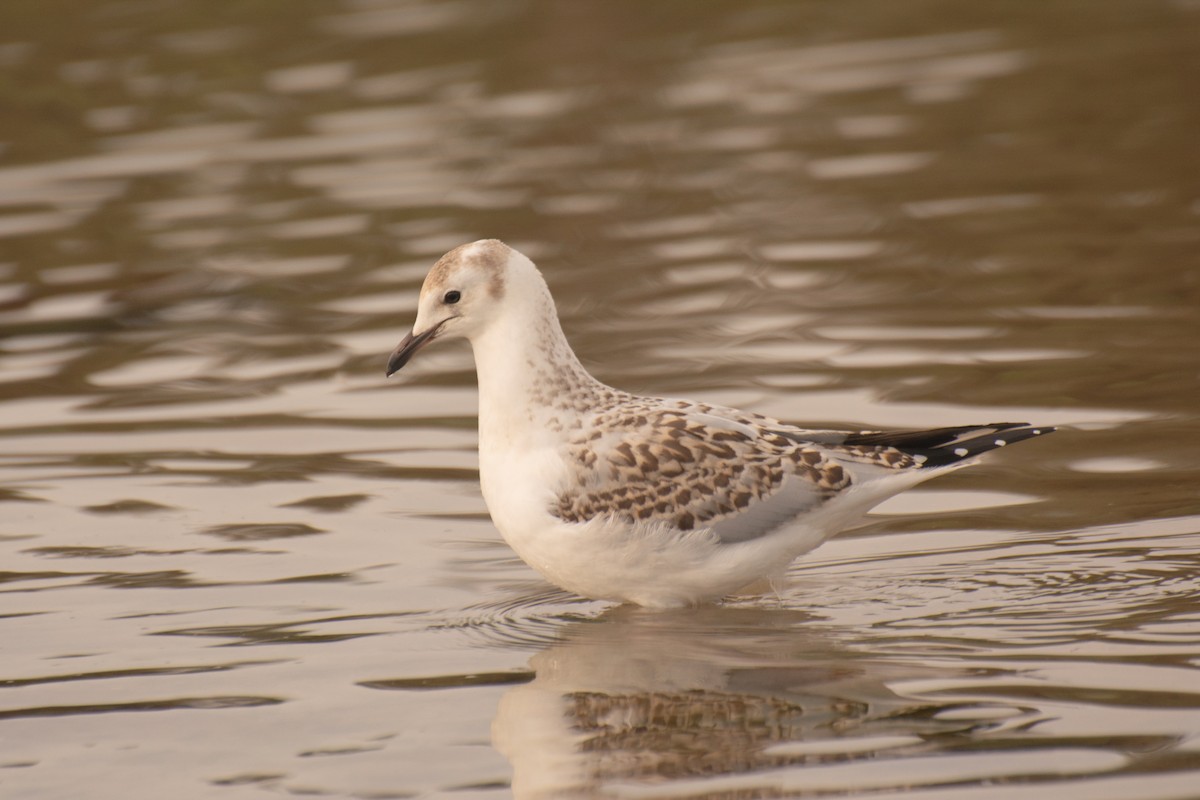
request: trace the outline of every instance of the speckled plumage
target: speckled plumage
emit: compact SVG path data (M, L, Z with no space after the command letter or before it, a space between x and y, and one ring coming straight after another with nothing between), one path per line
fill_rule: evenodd
M850 486L851 475L821 450L785 437L779 429L786 427L773 420L701 404L626 396L583 417L583 425L566 436L566 453L576 463L575 482L560 493L553 514L568 522L582 522L607 513L629 524L650 520L665 522L683 531L715 524L778 492L787 476L797 476L808 483L816 502Z
M389 360L389 374L402 367L417 350L436 338L457 335L472 341L480 385L480 461L482 490L496 526L522 558L554 583L587 596L657 606L672 606L714 600L782 570L797 556L815 547L881 500L946 470L966 465L983 452L1053 430L1012 423L915 431L861 433L804 429L752 413L689 401L637 396L603 385L586 372L568 345L544 281L530 260L496 240L485 240L451 250L431 270L422 289L416 325Z

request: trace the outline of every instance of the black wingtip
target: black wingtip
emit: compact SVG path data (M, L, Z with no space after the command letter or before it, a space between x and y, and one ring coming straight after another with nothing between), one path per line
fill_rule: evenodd
M944 466L970 460L984 453L1056 431L1053 426L1037 427L1022 423L1003 423L983 427L975 433L967 434L965 438L939 446L925 452L926 460L922 466L927 467Z
M853 445L893 447L920 459L922 468L946 466L969 460L989 451L1054 432L1055 426L1034 426L1027 423L1006 423L916 431L871 432L849 435L844 444Z

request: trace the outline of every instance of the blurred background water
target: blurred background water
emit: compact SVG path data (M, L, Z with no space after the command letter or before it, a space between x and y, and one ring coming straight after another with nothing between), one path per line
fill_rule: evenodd
M0 794L7 798L332 796L337 797L614 797L1197 798L1200 775L1200 413L1200 5L1192 0L682 2L328 0L209 3L202 0L9 0L0 9ZM444 250L479 237L501 237L540 262L577 352L600 379L629 390L723 402L813 425L877 428L1024 419L1065 429L902 497L798 564L781 596L661 615L581 601L543 583L499 541L477 491L473 362L464 347L434 347L393 382L382 379L385 356L410 326L423 273Z

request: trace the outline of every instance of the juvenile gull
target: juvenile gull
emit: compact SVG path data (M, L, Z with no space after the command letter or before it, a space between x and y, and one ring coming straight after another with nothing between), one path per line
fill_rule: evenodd
M850 432L802 429L758 414L691 401L637 396L601 384L583 368L564 337L548 286L531 260L497 240L482 240L451 250L433 266L422 286L415 325L391 355L386 371L389 377L434 339L466 337L473 347L479 385L479 449L482 492L495 526L518 555L551 582L583 596L655 607L681 606L717 600L755 583L781 575L792 560L819 545L881 501L927 479L971 463L984 452L1054 430L1015 423L891 432Z

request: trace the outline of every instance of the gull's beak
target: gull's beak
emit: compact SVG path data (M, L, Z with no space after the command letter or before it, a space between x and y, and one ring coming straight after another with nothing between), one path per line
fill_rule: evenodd
M434 339L444 322L444 321L415 336L412 332L406 335L390 356L387 365L386 376L390 377L406 365L413 355L425 345Z

